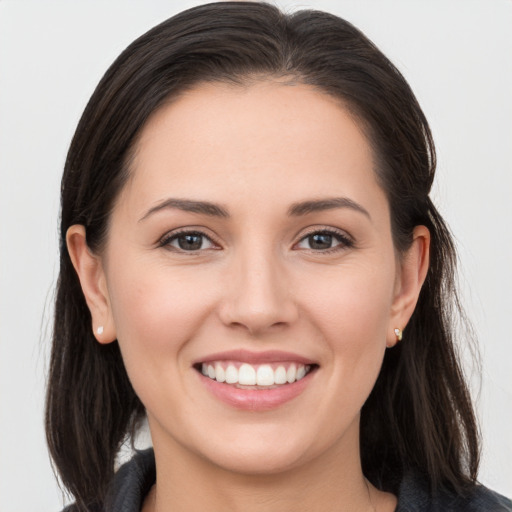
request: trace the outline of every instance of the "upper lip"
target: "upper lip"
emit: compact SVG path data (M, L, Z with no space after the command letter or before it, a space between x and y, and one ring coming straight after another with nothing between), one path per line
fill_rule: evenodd
M200 359L194 362L194 364L225 360L239 361L251 364L262 364L276 362L292 362L301 363L305 365L311 365L316 364L315 361L303 356L290 352L276 350L272 350L260 352L255 352L243 349L236 350L231 350L207 355Z

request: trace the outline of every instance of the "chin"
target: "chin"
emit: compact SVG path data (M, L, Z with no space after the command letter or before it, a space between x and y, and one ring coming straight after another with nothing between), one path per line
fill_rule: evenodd
M256 476L275 475L289 471L301 466L309 457L302 451L290 448L277 447L275 443L269 443L265 446L254 446L241 450L237 449L237 445L233 446L234 449L224 450L220 453L214 453L210 454L210 461L217 466L226 471L251 476Z
M213 436L209 436L205 442L195 443L195 447L190 446L202 459L206 459L213 465L225 471L250 476L277 475L298 469L320 457L342 441L333 437L331 433L322 430L322 425L310 423L309 428L301 428L296 424L261 424L256 424L241 426L242 431L235 429L228 429Z

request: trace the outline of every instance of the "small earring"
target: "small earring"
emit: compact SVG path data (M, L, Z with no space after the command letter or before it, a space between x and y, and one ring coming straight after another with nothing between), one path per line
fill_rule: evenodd
M98 335L102 335L104 330L104 327L103 326L99 326L97 329L97 331L96 331Z
M396 334L397 341L402 341L403 334L401 329L397 328L394 329L395 336Z

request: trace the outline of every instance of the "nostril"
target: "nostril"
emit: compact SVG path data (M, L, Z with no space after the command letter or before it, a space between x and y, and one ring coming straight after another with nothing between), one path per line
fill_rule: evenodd
M275 276L273 272L263 274L251 272L249 268L241 280L232 282L227 285L226 293L218 309L219 317L225 325L238 330L244 330L254 335L269 329L283 329L298 319L298 309L293 297L290 296L288 288L280 280L279 276Z

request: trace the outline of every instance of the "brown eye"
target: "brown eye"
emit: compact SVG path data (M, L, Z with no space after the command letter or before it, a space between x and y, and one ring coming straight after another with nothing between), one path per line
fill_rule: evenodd
M333 240L333 236L331 234L323 233L317 233L307 237L308 242L311 249L319 250L328 249L332 247Z
M353 246L353 242L346 236L341 233L333 231L326 231L324 230L311 233L301 239L297 245L298 248L316 251L323 251L334 250L338 248L340 249Z
M161 245L180 250L190 252L214 248L214 245L210 238L199 232L182 232L180 233L172 234L162 241Z
M202 248L203 244L203 238L201 235L193 234L189 234L187 235L183 235L177 238L176 240L180 249L185 250L198 250Z

